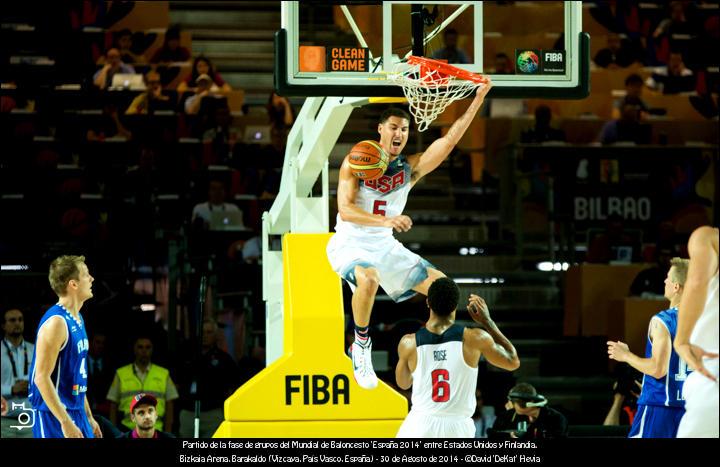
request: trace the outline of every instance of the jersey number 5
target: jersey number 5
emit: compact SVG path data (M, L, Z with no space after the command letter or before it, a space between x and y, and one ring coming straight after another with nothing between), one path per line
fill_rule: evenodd
M431 372L432 381L432 400L435 402L447 402L450 397L449 373L448 370L442 369L438 369Z
M375 200L373 206L373 214L377 214L379 215L386 216L386 212L385 210L387 202L388 201L382 200Z

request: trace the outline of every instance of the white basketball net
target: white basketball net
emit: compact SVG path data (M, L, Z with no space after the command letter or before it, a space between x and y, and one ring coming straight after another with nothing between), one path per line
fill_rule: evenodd
M468 97L478 87L485 84L463 80L417 64L416 65L402 64L387 78L401 86L410 106L410 111L413 115L420 132L425 131L434 120L454 101ZM424 70L424 77L420 72Z

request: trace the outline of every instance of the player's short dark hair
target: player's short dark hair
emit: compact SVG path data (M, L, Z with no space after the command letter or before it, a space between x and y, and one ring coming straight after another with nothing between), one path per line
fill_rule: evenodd
M396 107L392 107L387 109L381 114L379 122L381 124L385 123L390 117L397 117L405 119L409 122L411 121L410 114L401 108Z
M456 310L459 299L459 289L456 283L452 279L445 277L434 280L428 291L428 303L431 309L436 315L443 316L447 316Z
M625 86L636 84L638 84L642 85L644 82L641 76L635 73L633 73L628 76L625 80Z

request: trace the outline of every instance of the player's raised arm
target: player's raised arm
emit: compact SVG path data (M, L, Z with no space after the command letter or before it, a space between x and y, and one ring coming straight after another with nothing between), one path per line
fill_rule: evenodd
M337 202L338 212L342 221L351 222L360 225L375 227L391 227L400 232L408 231L412 226L412 221L408 216L402 215L391 217L386 217L381 214L370 213L355 205L356 197L359 189L358 184L358 180L352 173L347 156L340 169L337 194Z
M471 295L467 309L472 319L479 324L480 324L486 329L469 329L467 334L469 339L473 340L472 345L479 349L485 357L487 361L497 367L510 371L516 370L520 365L520 361L515 348L499 329L492 319L489 314L489 310L484 300L480 297L475 295Z
M66 324L61 317L53 317L48 320L39 332L36 347L36 362L33 380L47 406L60 423L64 436L70 438L83 438L82 433L70 417L60 400L51 378L61 348L69 337Z
M466 111L450 128L445 136L434 141L422 155L418 156L419 158L416 164L414 164L412 175L412 183L414 184L424 176L436 169L448 156L461 139L475 116L482 105L485 97L491 88L492 84L489 80L486 85L478 89L475 97Z

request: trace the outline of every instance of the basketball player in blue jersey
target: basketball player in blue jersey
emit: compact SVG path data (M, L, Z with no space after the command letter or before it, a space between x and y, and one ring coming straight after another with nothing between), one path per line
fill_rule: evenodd
M673 258L665 282L664 296L670 300L670 308L655 315L650 320L647 344L644 359L629 351L627 343L608 341L608 353L610 358L622 362L626 362L644 374L641 392L638 402L638 410L634 418L629 437L638 438L675 438L684 411L685 402L682 395L683 384L691 370L673 349L672 344L677 328L678 309L683 293L688 271L689 263L687 259Z
M686 412L680 424L677 437L715 437L720 437L719 390L718 382L719 370L720 310L719 264L718 259L720 235L718 229L708 226L703 226L695 230L689 239L688 248L690 263L687 283L678 318L678 328L674 343L675 349L694 371L684 385L683 394L686 400Z
M391 108L382 113L378 127L380 145L389 157L388 169L376 180L361 180L353 176L347 156L341 167L337 192L338 213L334 235L327 245L328 259L334 271L349 283L353 291L352 308L355 330L355 339L350 349L355 380L362 388L373 389L379 384L371 363L372 344L368 330L374 300L379 286L396 302L406 300L418 293L427 294L430 283L445 275L418 255L410 251L394 238L393 231L406 232L412 227L412 219L402 214L410 190L420 179L434 170L446 159L462 137L480 108L491 84L479 88L467 110L450 128L445 136L434 141L425 152L406 156L402 154L409 135L410 117L403 109Z
M481 356L497 367L511 371L517 369L520 364L515 348L496 326L483 299L471 294L467 308L473 320L482 325L486 329L470 328L455 324L455 315L459 297L458 287L453 280L443 277L433 282L429 289L427 299L430 316L425 326L416 333L405 335L398 345L398 361L395 374L398 386L404 390L412 386L412 408L396 435L401 438L471 438L475 436L475 425L472 419L477 403L475 394L478 377L478 364Z
M87 387L87 374L86 359L89 347L84 321L79 311L85 301L92 297L92 285L94 278L90 275L83 256L61 256L51 263L49 275L50 285L59 298L57 303L45 312L39 323L30 376L29 400L36 411L36 419L32 429L35 438L84 438L103 437L99 427L92 414L86 397Z

